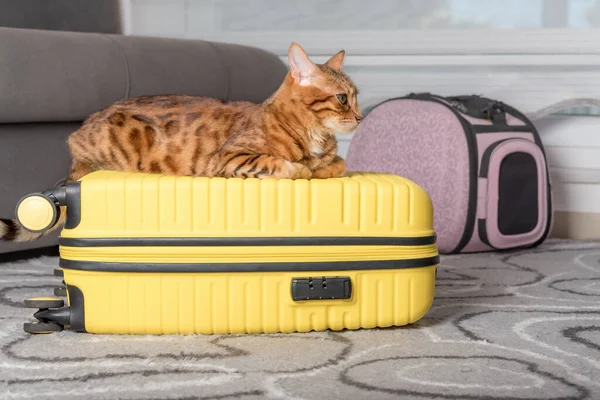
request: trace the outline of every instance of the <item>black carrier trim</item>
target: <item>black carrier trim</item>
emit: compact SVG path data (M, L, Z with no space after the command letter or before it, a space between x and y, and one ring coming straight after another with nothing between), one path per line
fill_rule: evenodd
M152 272L177 273L200 272L224 273L231 272L254 272L317 271L369 270L388 269L399 269L420 268L438 265L440 261L440 256L433 256L424 258L401 260L366 261L332 262L325 262L251 263L197 263L193 264L163 263L132 263L77 261L60 259L59 264L61 268L77 270L108 272L125 272L148 273ZM69 294L71 289L69 286Z
M505 142L509 140L515 140L512 138L510 139L505 139L497 141L486 149L482 156L481 168L480 170L479 177L486 178L488 177L489 168L490 160L492 153L498 146Z
M519 126L499 125L472 125L474 132L478 134L506 132L530 133L534 134L534 140L536 140L536 144L540 145L535 138L535 132L533 127L528 125Z
M436 235L423 237L265 237L219 237L213 238L209 237L193 238L63 238L59 238L59 245L74 247L108 247L163 246L168 247L208 246L220 247L225 246L320 246L381 245L408 246L431 245L436 243Z
M487 236L486 223L486 219L478 219L477 223L478 231L479 236L481 241L485 244L493 248L495 248L489 242L489 240Z

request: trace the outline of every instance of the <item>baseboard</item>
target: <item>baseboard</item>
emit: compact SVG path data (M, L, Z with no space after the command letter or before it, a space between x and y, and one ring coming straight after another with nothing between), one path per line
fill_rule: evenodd
M52 246L50 247L46 247L38 248L16 251L5 253L0 254L0 263L12 262L19 261L46 256L51 256L55 257L59 256L59 246Z
M551 233L551 237L558 238L564 238L581 240L596 239L600 239L600 213L578 212L555 211L554 216L555 219L553 228Z

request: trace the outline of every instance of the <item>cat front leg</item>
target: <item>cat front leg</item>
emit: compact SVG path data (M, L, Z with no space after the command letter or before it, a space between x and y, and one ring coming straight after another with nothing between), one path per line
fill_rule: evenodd
M322 178L320 179L328 178L332 178L343 177L346 173L346 167L344 159L336 155L331 163L324 167L316 169L312 173L312 178Z
M260 154L238 153L220 155L218 165L216 176L230 178L234 177L267 179L265 178L286 179L309 179L313 176L310 169L304 165L268 155Z

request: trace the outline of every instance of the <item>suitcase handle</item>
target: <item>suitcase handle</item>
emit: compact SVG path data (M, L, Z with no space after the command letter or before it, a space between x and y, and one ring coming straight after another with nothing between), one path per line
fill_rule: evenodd
M62 187L58 187L53 189L27 195L18 202L15 213L17 221L28 231L36 233L42 232L51 228L55 225L60 217L61 211L60 206L66 205L66 188Z

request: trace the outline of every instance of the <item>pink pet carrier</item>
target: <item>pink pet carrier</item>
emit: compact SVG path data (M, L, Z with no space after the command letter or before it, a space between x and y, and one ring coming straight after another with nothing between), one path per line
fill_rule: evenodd
M540 138L530 119L514 108L500 102L477 96L444 97L428 94L412 94L406 97L387 100L372 109L358 128L352 141L347 158L348 169L392 173L407 177L423 187L431 195L435 213L435 229L438 235L439 252L447 254L452 253L498 250L536 246L545 240L549 233L552 221L551 191L547 163Z

